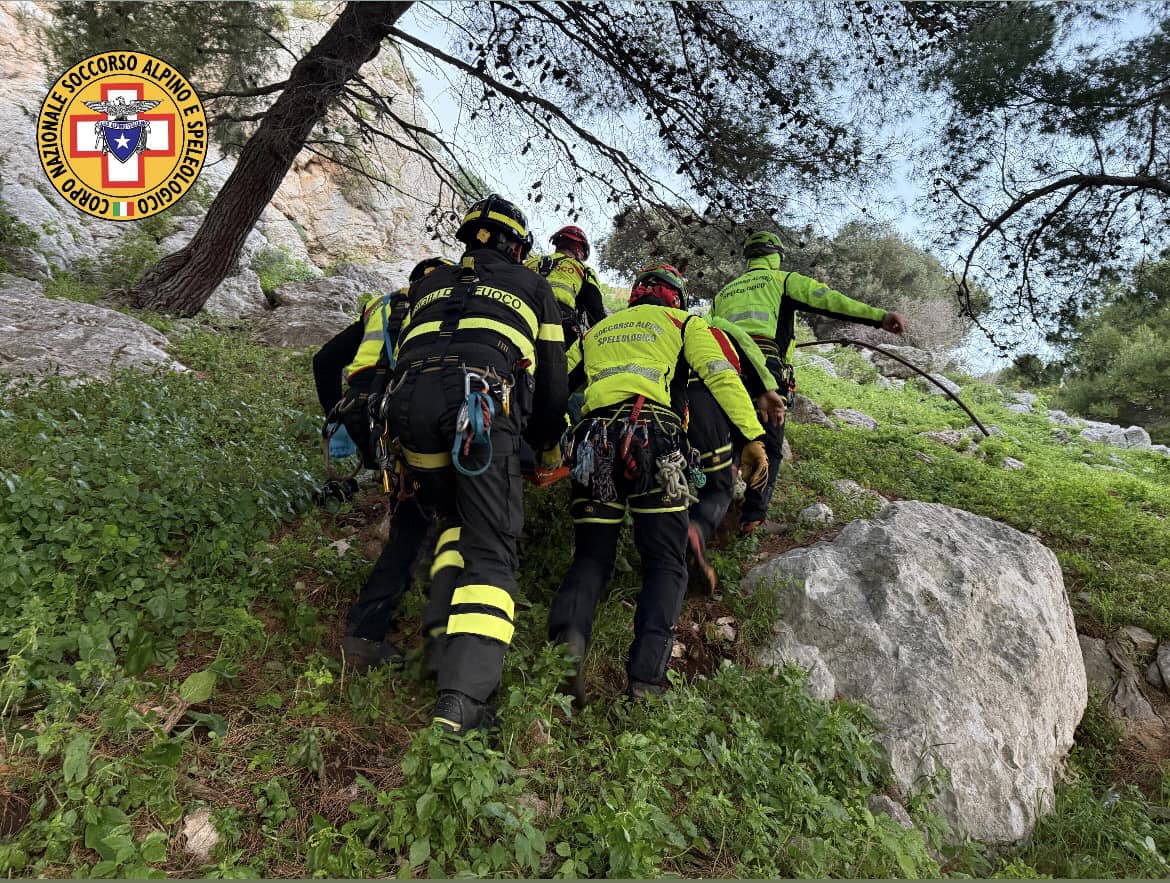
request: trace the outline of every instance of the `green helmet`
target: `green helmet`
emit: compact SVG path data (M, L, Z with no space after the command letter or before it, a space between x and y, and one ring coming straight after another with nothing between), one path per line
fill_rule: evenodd
M784 256L784 244L777 234L767 231L757 231L752 233L746 238L744 246L744 256L748 258L760 257L770 254L778 254L782 261Z

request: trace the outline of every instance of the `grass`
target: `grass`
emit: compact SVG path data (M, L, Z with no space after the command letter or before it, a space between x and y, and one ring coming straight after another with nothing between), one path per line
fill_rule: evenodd
M764 672L752 665L752 648L771 634L768 594L688 602L679 632L687 653L673 663L674 688L664 701L644 708L617 702L640 573L627 535L612 594L601 606L587 676L598 700L577 714L557 688L569 665L544 639L546 608L568 563L567 488L527 492L517 629L500 694L503 727L498 746L442 741L427 726L433 694L416 653L403 673L344 674L333 655L343 613L364 580L384 502L372 491L333 511L311 509L310 493L320 480L309 358L252 346L242 334L205 326L176 341L175 356L195 370L187 375L119 373L107 384L17 391L0 412L0 875L91 876L754 876L1163 876L1170 844L1153 815L1166 796L1124 785L1124 740L1095 704L1081 726L1070 779L1030 843L1005 853L951 840L923 794L908 796L917 831L905 831L867 809L868 798L890 789L885 765L863 708L810 700L796 671ZM831 481L847 476L889 495L955 504L1035 532L1059 554L1082 622L1099 627L1135 622L1170 637L1165 603L1170 460L1120 451L1125 475L1092 467L1116 464L1105 449L1054 445L1045 420L1008 413L992 391L969 387L964 396L1005 433L959 454L915 433L964 424L961 411L941 399L803 372L801 385L827 408L852 406L880 420L877 432L791 426L798 462L786 467L773 516L788 522L807 503L824 499L843 518L866 515L868 503L842 500ZM205 863L184 852L183 821L201 806L209 810L220 840ZM723 579L735 579L763 549L751 538L733 538L714 558ZM409 594L396 640L417 652L421 590ZM730 641L713 626L721 616L733 616L738 634ZM787 544L813 542L825 532L797 530ZM1005 454L1028 463L1021 473L999 467Z

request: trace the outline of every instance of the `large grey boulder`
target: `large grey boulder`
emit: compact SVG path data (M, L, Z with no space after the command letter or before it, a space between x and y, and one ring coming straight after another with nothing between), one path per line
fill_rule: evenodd
M268 309L268 302L261 287L258 275L252 269L245 269L236 275L227 277L215 290L203 307L205 311L222 319L238 319L252 317L262 314Z
M882 349L887 351L904 359L923 371L929 372L943 367L945 360L937 357L933 353L910 346L903 346L883 345ZM872 362L885 377L905 379L916 375L915 371L879 351L874 351L872 355Z
M151 326L125 314L104 307L45 297L39 283L0 273L0 374L41 377L54 374L69 377L105 377L112 367L168 367L178 370L186 369L165 352L167 337Z
M932 373L928 375L935 383L928 382L923 378L919 378L918 380L925 392L931 395L945 395L944 389L949 392L956 395L961 392L962 388L961 386L943 375L938 373Z
M941 766L950 771L949 783L941 784L936 804L958 830L985 842L1012 842L1030 834L1039 813L1052 807L1054 783L1087 702L1085 671L1057 557L1032 537L1003 524L942 505L911 501L890 503L872 519L851 522L833 542L790 551L752 570L743 582L747 591L771 581L785 585L777 596L778 633L761 657L764 662L792 659L808 669L824 664L836 693L867 705L900 786L912 790ZM821 675L821 694L829 684Z
M1050 422L1059 426L1079 428L1084 422L1076 418L1072 417L1062 410L1050 409L1046 413Z
M869 430L876 430L879 423L872 417L854 409L836 409L831 412L831 419L836 422L854 428Z
M1029 411L1033 410L1038 398L1035 394L1024 391L1012 393L1011 398L1013 402L1026 406Z
M332 274L345 277L357 282L362 289L372 294L384 294L408 285L409 274L417 262L413 260L401 260L394 262L375 261L363 262L346 262L333 267Z
M1081 438L1085 441L1093 443L1100 443L1120 448L1151 448L1150 436L1147 431L1141 427L1135 426L1123 428L1118 425L1093 421L1084 421L1085 427L1080 433Z
M832 429L839 428L825 413L823 409L814 401L806 396L797 393L793 407L786 417L794 423L816 424Z
M838 377L837 371L832 362L822 356L808 353L799 350L796 363L800 368L811 367L818 369L828 376L834 378Z
M323 344L354 321L355 317L325 306L310 304L296 304L277 308L262 315L252 325L254 335L261 342L270 346L296 349Z
M331 310L348 315L351 322L357 318L359 299L365 288L362 284L346 276L327 276L307 281L286 283L275 288L272 294L272 301L277 308L292 306L310 307L322 310Z

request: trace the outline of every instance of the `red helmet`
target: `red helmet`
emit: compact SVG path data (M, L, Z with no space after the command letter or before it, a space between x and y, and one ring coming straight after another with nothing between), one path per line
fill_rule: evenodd
M585 232L576 226L566 226L555 232L550 238L550 243L559 248L562 243L571 243L580 254L582 260L588 259L590 252L590 246Z
M644 268L638 273L631 290L629 304L633 305L640 300L647 297L656 297L668 306L677 309L687 309L687 291L685 278L676 268L668 264L659 264Z

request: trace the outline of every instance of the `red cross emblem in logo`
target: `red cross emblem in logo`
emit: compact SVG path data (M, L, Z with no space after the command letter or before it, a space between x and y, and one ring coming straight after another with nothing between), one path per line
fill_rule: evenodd
M140 152L136 152L125 162L120 162L112 152L105 153L102 169L102 184L104 188L145 188L144 162L154 157L172 157L176 156L174 129L176 119L174 113L130 114L133 119L149 121L150 126L146 148ZM102 144L95 142L95 123L112 118L110 114L74 114L69 117L69 157L74 158L103 156ZM108 102L120 98L126 101L143 99L143 83L102 83L101 88L102 100Z

